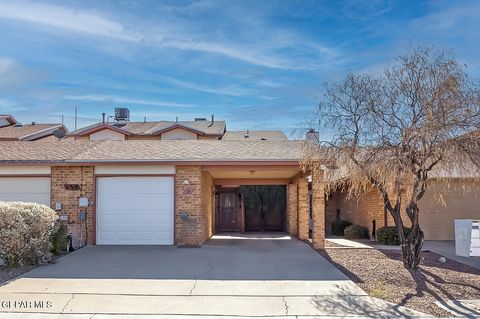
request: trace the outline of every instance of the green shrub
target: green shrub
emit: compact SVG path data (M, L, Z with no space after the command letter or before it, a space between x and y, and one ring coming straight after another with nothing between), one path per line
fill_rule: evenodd
M351 224L349 221L338 219L332 223L332 234L338 236L344 236L344 229Z
M349 225L351 226L347 226L344 230L344 237L348 239L369 239L369 233L368 228L362 226L354 225Z
M47 206L33 203L15 202L0 202L0 257L4 262L7 267L41 264L47 263L51 258L51 237L55 227L58 216L56 212Z
M385 227L382 227L376 230L376 237L377 241L381 244L388 245L398 245L400 244L400 240L398 235L398 231L396 226L389 226ZM407 235L410 231L410 228L404 228L404 229Z
M63 251L65 251L69 242L67 236L68 236L68 232L67 227L63 224L58 224L52 236L52 247L51 251L54 255L58 255Z

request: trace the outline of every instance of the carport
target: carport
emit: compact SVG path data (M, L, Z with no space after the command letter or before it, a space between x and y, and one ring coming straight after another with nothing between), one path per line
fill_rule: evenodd
M241 163L234 165L203 165L203 174L207 184L204 189L212 188L214 195L205 202L207 208L208 224L211 234L220 233L224 231L234 231L242 233L251 230L257 231L262 230L281 230L302 240L308 240L311 236L314 247L323 249L325 236L324 225L324 186L322 176L313 176L307 172L302 171L297 163L264 162L252 164L248 163ZM242 193L242 188L254 186L274 187L276 193L284 193L283 197L275 194L276 198L282 202L272 208L278 216L274 216L269 219L262 215L260 221L252 219L249 221L248 211L249 207L245 205L245 191ZM309 181L311 190L309 193Z

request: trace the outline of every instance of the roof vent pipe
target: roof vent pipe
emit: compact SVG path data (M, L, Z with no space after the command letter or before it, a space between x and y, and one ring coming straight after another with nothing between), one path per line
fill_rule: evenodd
M106 113L103 112L102 115L102 123L105 123L105 119Z

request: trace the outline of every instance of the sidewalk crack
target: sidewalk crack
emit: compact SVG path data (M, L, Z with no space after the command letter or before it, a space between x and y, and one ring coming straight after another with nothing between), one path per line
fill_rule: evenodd
M189 294L189 296L192 296L193 291L196 287L197 281L199 280L195 279L193 286L190 291Z
M64 313L66 309L70 303L75 297L75 295L73 292L71 297L67 302L63 308L61 312L62 313Z
M282 298L285 308L285 315L289 315L289 307L286 300L285 296L282 296Z

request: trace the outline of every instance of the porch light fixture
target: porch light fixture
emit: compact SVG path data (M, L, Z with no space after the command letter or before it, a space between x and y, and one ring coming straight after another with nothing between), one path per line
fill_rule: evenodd
M183 185L189 185L189 180L184 180L183 183Z
M255 174L255 170L250 170L250 175L254 175Z

